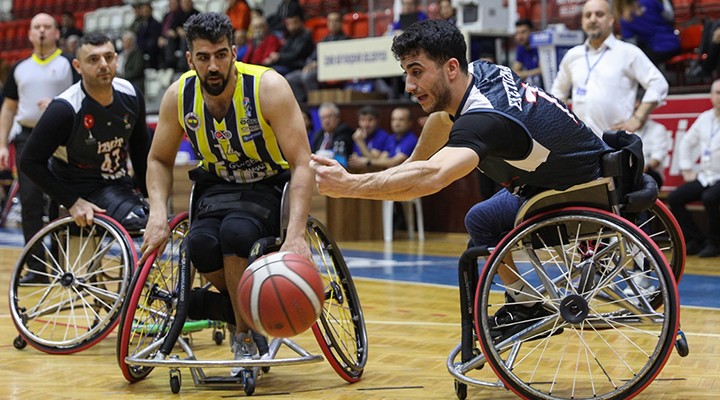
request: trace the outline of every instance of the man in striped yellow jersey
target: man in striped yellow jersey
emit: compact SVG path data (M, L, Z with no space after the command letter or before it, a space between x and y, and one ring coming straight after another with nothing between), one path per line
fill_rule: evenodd
M141 250L143 262L154 249L163 247L169 236L166 205L172 186L174 160L185 131L201 164L189 174L194 183L192 219L188 239L188 251L192 265L221 292L235 293L253 243L260 238L280 234L280 200L284 185L290 177L290 207L289 224L281 251L291 251L310 258L310 251L305 241L305 228L313 186L313 176L309 168L310 149L300 109L286 80L272 69L235 61L236 48L232 44L233 27L226 15L215 13L201 13L190 18L185 25L189 50L186 57L191 69L168 88L161 102L158 123L148 158L147 186L149 194L150 214ZM267 351L260 335L251 331L240 314L235 295L230 295L236 328L233 348L236 359L256 355Z

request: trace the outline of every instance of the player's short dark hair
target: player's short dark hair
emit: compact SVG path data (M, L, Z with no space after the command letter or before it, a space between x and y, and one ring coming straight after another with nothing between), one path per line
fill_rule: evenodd
M95 46L99 46L109 42L110 43L114 45L111 39L106 34L98 32L94 32L92 33L86 34L81 37L78 43L78 49L87 44Z
M370 105L365 105L367 106L364 106L358 110L358 117L366 115L370 115L378 119L379 115L379 114L377 110L374 106Z
M531 31L533 28L533 24L531 20L529 19L519 19L515 22L515 26L516 28L520 26L527 26Z
M184 25L188 47L192 52L192 44L194 40L201 39L207 40L214 44L220 43L223 39L227 39L229 45L233 43L233 37L234 29L227 15L214 12L209 12L205 13L199 13L190 17Z
M467 54L467 48L464 36L454 24L445 20L425 20L414 23L401 34L395 37L391 49L396 59L400 59L406 56L417 55L422 51L440 66L453 57L457 59L461 70L467 71L468 67Z

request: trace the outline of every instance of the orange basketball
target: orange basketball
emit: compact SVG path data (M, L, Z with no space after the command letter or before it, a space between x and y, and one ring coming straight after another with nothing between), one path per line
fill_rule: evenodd
M301 333L309 329L317 319L320 314L324 300L324 291L322 279L317 268L304 257L290 252L276 252L259 258L248 267L241 278L238 288L238 302L242 316L252 329L260 333L275 337L290 337Z

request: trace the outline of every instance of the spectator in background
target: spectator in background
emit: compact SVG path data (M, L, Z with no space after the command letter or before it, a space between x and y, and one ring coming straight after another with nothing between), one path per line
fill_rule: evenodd
M673 141L671 132L663 125L649 118L635 133L642 139L643 144L644 166L644 172L651 176L656 182L658 189L662 187L664 179L664 170L669 164L669 153L672 148ZM642 95L639 90L636 107L640 106L640 101Z
M127 31L122 34L122 50L117 59L117 75L129 81L143 94L145 90L144 83L145 72L144 61L142 52L138 47L136 43L136 35L131 31Z
M339 108L333 103L326 102L321 104L318 111L321 123L321 128L314 134L310 144L312 152L338 161L343 167L347 168L349 158L353 147L352 129L345 123L341 121Z
M370 170L373 166L372 161L378 159L388 145L387 143L391 136L382 128L379 125L379 117L377 109L369 104L361 108L358 112L358 127L352 136L354 144L353 151L349 160L349 167L356 172L364 172Z
M233 43L236 47L236 60L241 61L247 52L248 48L247 31L243 29L238 29L240 30L235 30L233 35L234 43Z
M698 51L698 57L688 72L688 75L693 78L710 78L717 69L720 61L720 21L708 20L704 22L701 42Z
M252 34L249 41L247 51L242 61L246 63L269 66L264 64L271 54L280 49L282 43L280 39L269 31L269 27L264 17L259 16L254 18L251 23Z
M198 9L195 9L192 0L180 0L180 16L175 22L172 27L175 31L178 37L179 49L177 61L178 61L176 68L181 71L186 71L188 67L187 61L185 55L188 50L184 25L191 16L199 13Z
M674 27L674 10L670 0L613 0L614 16L620 20L620 29L623 40L637 45L655 65L659 65L680 52L680 41Z
M541 88L543 87L542 82L541 70L539 66L539 62L538 49L530 46L530 37L533 27L532 22L528 19L518 19L515 24L515 33L514 37L516 45L515 61L513 63L511 68L518 76L526 82Z
M60 34L56 20L48 14L40 13L31 18L28 37L33 49L33 54L13 66L3 87L5 97L0 110L0 170L9 169L9 144L14 143L16 154L15 162L17 167L22 153L34 127L53 98L72 85L77 79L77 74L70 60L62 56L57 44ZM43 193L24 173L21 168L17 168L21 209L23 235L26 243L42 228L46 202ZM41 261L44 257L42 249L33 248L31 259L39 261L31 263L30 267L34 272L30 272L20 279L21 283L39 283L48 281L45 267ZM19 130L13 129L19 126Z
M160 68L175 68L178 64L178 54L175 53L179 51L179 41L176 30L173 28L177 19L181 18L182 13L181 13L178 0L168 0L168 10L162 19L161 26L160 36L157 43L161 53Z
M131 26L130 30L134 32L136 36L137 45L143 52L147 67L152 68L158 68L159 64L160 54L158 43L160 37L161 27L160 23L153 18L151 3L144 1L133 5L136 17Z
M380 156L376 159L372 160L371 166L382 169L393 167L402 163L409 158L418 142L418 135L411 131L412 121L410 109L406 107L396 107L391 114L391 128L392 132L386 142L386 146Z
M77 50L80 37L76 35L71 35L66 38L61 48L63 55L67 58L71 60L74 58Z
M227 0L228 6L226 13L230 19L232 25L235 31L242 30L240 29L247 31L250 25L251 15L250 8L245 0Z
M312 138L314 131L314 125L312 117L310 111L305 107L301 105L300 104L301 113L303 117L305 127L308 137L308 139L309 143L312 139Z
M286 34L283 45L276 52L272 52L263 63L263 65L268 65L276 70L280 74L285 75L292 71L299 70L305 66L306 59L311 55L315 48L311 33L305 28L303 20L302 13L288 14L284 21Z
M565 102L572 96L574 113L600 137L605 129L620 129L633 132L641 128L652 110L658 106L666 97L668 92L668 84L663 75L642 51L634 45L617 40L612 33L614 20L609 3L605 0L589 0L582 6L582 28L588 37L585 43L571 48L562 59L551 90L552 95ZM638 84L646 90L641 103L636 110L634 106L637 95Z
M427 15L418 9L418 0L402 0L401 5L401 12L398 18L391 26L391 33L399 33L414 23L420 21L427 19Z
M298 0L282 0L278 5L275 13L268 16L267 21L271 32L276 35L283 36L285 32L284 19L290 15L300 15L303 20L304 18L304 12Z
M301 103L307 101L307 93L312 90L317 90L319 86L317 75L317 50L316 48L307 59L304 68L287 73L286 78L290 84L297 101ZM326 18L326 22L329 33L319 42L327 42L350 39L343 33L342 17L339 12L330 12Z
M438 10L440 19L446 20L454 25L457 25L455 8L452 5L451 0L440 0L438 3Z
M668 203L682 230L686 240L686 254L691 255L697 254L701 257L715 257L720 255L720 134L720 80L715 80L711 85L710 99L713 107L699 115L695 122L681 139L678 151L679 167L686 183L680 186L668 196ZM704 213L703 220L708 221L709 231L706 237L696 224L692 216L686 207L689 202L702 200L704 207ZM697 163L697 154L700 154L700 163Z
M83 31L75 26L75 19L73 13L70 11L64 11L61 16L60 30L60 34L61 42L66 39L70 37L71 35L75 35L79 37L83 37Z

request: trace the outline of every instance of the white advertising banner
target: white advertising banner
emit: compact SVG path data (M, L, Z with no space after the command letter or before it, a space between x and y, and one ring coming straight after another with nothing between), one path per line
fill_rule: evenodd
M317 43L318 77L319 81L358 79L397 76L404 74L402 68L391 52L392 36L377 37L327 42L321 42Z

